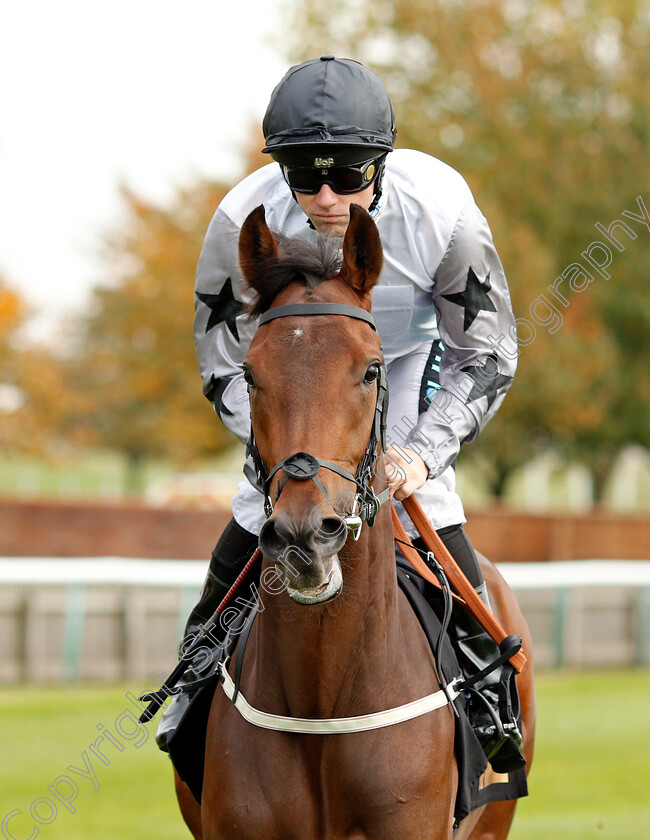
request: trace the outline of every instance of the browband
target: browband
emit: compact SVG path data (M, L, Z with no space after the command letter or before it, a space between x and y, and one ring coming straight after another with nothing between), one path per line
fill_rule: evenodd
M360 307L345 304L321 302L306 302L279 306L268 310L260 317L259 326L277 318L295 315L340 315L354 318L367 322L376 332L376 326L372 315Z

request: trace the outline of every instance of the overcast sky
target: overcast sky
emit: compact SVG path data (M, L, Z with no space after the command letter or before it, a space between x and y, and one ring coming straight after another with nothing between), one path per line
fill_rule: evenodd
M277 23L279 0L257 0L253 3L212 0L117 0L101 4L78 0L6 0L0 12L0 274L46 314L56 318L85 304L90 287L104 276L95 254L100 237L119 218L118 183L123 181L147 197L165 202L176 188L197 176L238 176L239 152L253 123L260 121L271 91L291 61L275 52L268 39Z

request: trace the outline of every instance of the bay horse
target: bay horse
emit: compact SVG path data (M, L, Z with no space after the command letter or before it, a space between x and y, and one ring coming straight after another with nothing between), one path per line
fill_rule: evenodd
M353 206L340 260L340 242L317 259L301 245L273 234L266 224L263 206L251 212L240 232L240 264L247 284L257 295L252 314L264 313L243 365L249 387L254 449L268 489L268 518L261 531L262 578L275 571L284 585L262 588L260 608L249 635L240 686L242 696L255 708L284 717L315 719L346 718L399 707L440 690L430 646L397 581L390 504L375 505L373 528L366 523L350 537L350 508L339 501L361 489L370 499L387 494L381 470L359 477L359 465L373 466L379 445L376 429L383 365L380 339L364 315L371 310L371 292L382 267L381 243L374 223L366 212ZM200 805L177 775L176 786L181 812L197 840L450 840L458 777L454 748L454 714L450 705L395 725L353 733L319 734L276 731L251 725L218 687L208 720L202 800ZM469 814L454 833L454 839L506 839L517 802L494 802ZM521 634L527 654L531 649L527 626L512 594L495 567L482 560L493 609L507 632ZM530 662L519 678L525 757L531 766L534 723L534 694Z

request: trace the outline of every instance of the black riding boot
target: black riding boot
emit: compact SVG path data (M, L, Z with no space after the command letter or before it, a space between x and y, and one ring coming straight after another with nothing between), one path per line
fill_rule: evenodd
M188 617L181 646L181 650L212 616L217 608L258 545L258 537L244 530L233 518L223 532L213 552L205 581L198 601ZM156 735L156 742L161 750L168 751L167 742L177 727L191 699L191 695L185 692L174 696L161 718ZM200 677L206 663L200 659L189 667L180 684L192 682ZM226 630L218 624L209 632L212 639L218 643L225 638Z
M508 662L494 670L471 689L467 706L470 723L491 765L496 772L503 773L523 767L525 762L522 752L522 739L518 724L519 702L514 670ZM470 676L477 673L501 655L498 646L478 622L463 609L454 606L453 618L454 632L454 644L461 667ZM477 558L469 539L460 525L439 529L438 534L487 607L491 610L487 590Z
M522 752L522 739L518 724L519 704L515 669L507 662L492 671L471 689L467 705L469 720L493 769L499 773L506 773L524 766L525 762ZM456 639L456 648L462 669L468 668L470 675L478 672L495 660L499 655L499 648L479 623L465 609L455 608L453 621ZM476 590L489 609L490 605L485 583Z

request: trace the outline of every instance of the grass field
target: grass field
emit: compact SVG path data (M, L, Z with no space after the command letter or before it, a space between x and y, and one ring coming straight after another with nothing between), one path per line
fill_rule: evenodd
M126 693L138 694L140 686L115 687L7 688L0 690L0 821L0 837L7 840L139 840L187 840L190 836L181 820L174 797L168 760L155 747L152 730L148 733L136 723L137 710ZM650 728L647 723L650 694L650 670L575 674L559 672L538 675L538 733L536 758L529 780L531 796L521 802L509 840L601 840L643 840L650 835ZM96 743L96 754L88 747Z

